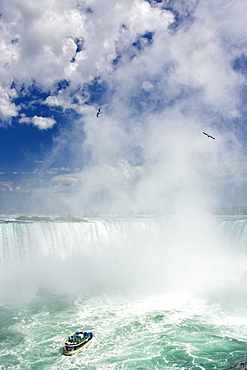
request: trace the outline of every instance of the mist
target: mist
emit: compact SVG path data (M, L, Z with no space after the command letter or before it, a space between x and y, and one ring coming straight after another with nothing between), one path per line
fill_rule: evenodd
M246 252L240 248L237 240L230 239L225 230L220 233L223 221L213 219L209 216L201 216L195 208L192 214L187 211L184 215L180 211L168 218L151 218L151 217L127 219L91 219L79 222L42 221L14 223L10 222L0 224L0 246L1 266L0 275L1 283L0 296L3 301L16 302L25 302L38 297L43 294L64 294L70 296L93 294L99 292L137 292L141 294L158 293L195 293L207 298L211 297L232 302L246 302ZM238 237L237 229L233 236Z

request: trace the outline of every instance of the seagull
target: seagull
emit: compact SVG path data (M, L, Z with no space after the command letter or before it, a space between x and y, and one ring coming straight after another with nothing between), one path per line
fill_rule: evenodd
M100 109L99 107L96 115L98 118L99 114L102 114L101 110L101 106Z
M210 138L215 140L215 137L214 137L210 135L205 132L203 132L203 134Z

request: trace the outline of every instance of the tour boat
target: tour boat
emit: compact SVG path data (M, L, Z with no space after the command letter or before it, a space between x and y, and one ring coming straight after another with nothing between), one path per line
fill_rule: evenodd
M63 354L68 356L76 354L80 352L91 344L93 338L93 334L90 332L77 332L72 335L65 341L65 345L63 349Z

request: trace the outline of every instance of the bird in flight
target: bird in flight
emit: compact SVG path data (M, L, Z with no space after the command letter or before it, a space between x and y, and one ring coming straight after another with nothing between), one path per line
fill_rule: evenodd
M101 106L100 109L99 107L96 115L98 118L99 114L102 114L101 110Z
M215 140L215 137L214 137L210 135L205 132L203 132L203 134L210 138Z

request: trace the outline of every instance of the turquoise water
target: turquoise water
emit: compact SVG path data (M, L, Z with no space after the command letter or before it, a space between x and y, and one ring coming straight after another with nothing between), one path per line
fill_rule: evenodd
M1 265L0 326L0 369L51 369L98 369L139 369L234 369L233 362L247 358L247 321L245 235L246 220L216 220L214 224L204 222L204 227L197 236L180 227L179 236L174 234L171 220L92 220L77 222L60 222L52 221L17 222L4 219L0 226ZM68 357L61 355L65 338L78 330L92 331L95 335L94 342L78 355ZM199 248L198 239L204 231L203 251ZM209 228L215 233L211 234L216 243L206 236ZM186 245L186 236L189 241Z
M1 349L0 361L2 369L180 369L226 369L230 367L232 361L246 357L247 324L246 315L242 312L223 309L221 305L210 302L184 294L166 294L139 296L127 293L118 294L111 292L86 296L76 297L51 294L45 294L24 305L5 305L1 307ZM92 345L76 356L68 357L62 355L62 348L65 338L79 328L95 333L95 339Z

